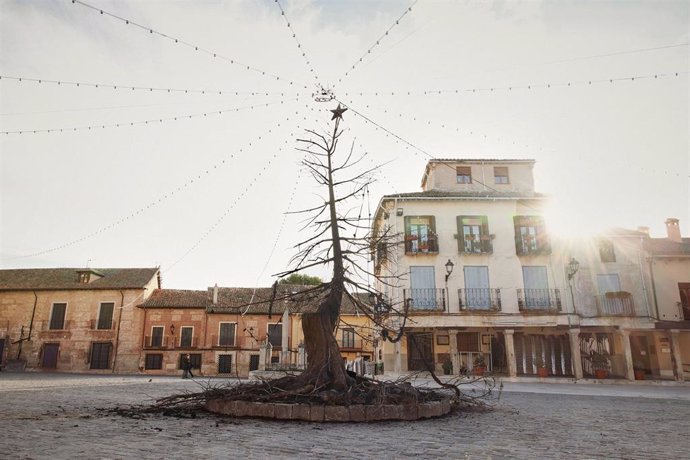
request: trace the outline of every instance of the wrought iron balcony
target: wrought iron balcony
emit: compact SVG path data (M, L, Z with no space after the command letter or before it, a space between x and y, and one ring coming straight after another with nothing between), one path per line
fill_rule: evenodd
M446 296L445 289L441 288L416 288L412 289L403 289L403 295L407 302L410 311L422 312L427 311L442 311L446 310Z
M236 339L234 335L222 335L220 336L216 335L212 335L212 341L213 347L236 347Z
M198 348L198 337L189 337L182 339L183 338L178 338L175 344L175 348L182 349L194 349Z
M339 347L342 351L346 351L350 350L355 351L361 351L363 348L363 342L362 338L357 336L353 337L343 337L338 341Z
M624 291L620 291L616 292L608 292L605 294L595 296L597 309L599 316L636 316L633 297L631 293Z
M561 311L562 305L559 289L517 289L519 310L523 312L530 312L534 311L538 312L545 311Z
M489 234L481 235L469 234L465 236L463 247L463 254L489 254L493 252L491 237Z
M145 336L144 344L144 348L153 349L163 349L167 348L168 338L164 336Z
M438 242L436 237L419 238L413 235L408 235L405 239L405 252L407 255L424 254L434 254L438 253Z
M50 331L60 331L69 330L72 325L72 320L51 320L45 322L43 327L43 331L49 332Z
M91 329L94 330L110 330L114 329L114 322L112 321L106 321L102 319L98 319L100 320L92 320L91 323Z
M483 311L497 311L501 310L501 304L500 289L496 288L465 288L463 289L458 289L458 294L460 310L465 311L472 311L476 310Z

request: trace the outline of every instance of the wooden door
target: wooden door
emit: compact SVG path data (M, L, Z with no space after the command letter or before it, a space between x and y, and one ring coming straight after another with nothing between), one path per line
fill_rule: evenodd
M59 344L47 343L49 344L44 344L43 349L42 364L42 368L47 369L56 369L57 365L58 356L59 348Z
M433 348L432 333L412 333L408 335L408 370L413 371L424 371L428 370L427 365L433 369L434 368L433 357Z
M90 360L90 369L108 369L109 367L111 345L108 341L108 343L93 343L92 346Z

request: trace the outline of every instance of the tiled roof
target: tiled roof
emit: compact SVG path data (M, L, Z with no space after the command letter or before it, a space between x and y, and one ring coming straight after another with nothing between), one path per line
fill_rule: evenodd
M664 238L651 238L645 241L645 248L653 255L659 255L670 256L675 255L690 256L690 238L681 238L681 242L677 242Z
M204 291L193 290L156 289L150 297L139 306L143 308L206 308L209 313L227 313L268 314L272 291L272 287L253 288L241 288L219 287L217 304L213 303L213 288L211 287ZM275 300L271 310L272 314L281 315L287 306L291 313L305 313L309 311L314 311L319 304L320 299L313 296L303 297L299 300L285 299L289 294L303 291L313 286L289 285L283 284L278 286ZM341 314L351 315L362 312L348 297L344 295L341 307ZM360 296L366 303L367 296Z
M146 308L206 308L208 301L207 291L189 290L161 289L156 289L146 301L139 306Z
M537 162L533 159L499 159L495 158L491 159L486 158L482 159L466 158L435 158L428 161L429 163L442 162L447 162L470 163L476 162L491 163L534 163Z
M99 268L95 269L75 268L53 268L51 269L16 269L0 270L0 290L90 290L113 289L141 289L158 273L159 268ZM92 272L92 281L88 283L79 283L79 272ZM103 277L97 279L98 275Z
M501 198L511 198L515 199L524 198L533 199L546 198L548 195L534 192L495 191L490 190L480 191L453 191L429 190L418 192L400 193L383 196L383 200L397 198L484 198L488 199Z

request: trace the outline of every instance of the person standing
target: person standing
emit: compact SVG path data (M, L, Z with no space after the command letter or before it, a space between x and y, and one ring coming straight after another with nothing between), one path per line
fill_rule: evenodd
M182 360L182 364L183 374L182 378L185 379L190 377L193 378L192 369L191 358L190 354L187 354L183 356Z

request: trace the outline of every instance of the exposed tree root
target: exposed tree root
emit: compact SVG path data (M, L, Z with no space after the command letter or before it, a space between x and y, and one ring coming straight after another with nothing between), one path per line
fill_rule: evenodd
M177 394L159 399L153 404L139 406L114 408L112 412L122 416L139 417L145 414L158 414L181 417L194 417L196 412L204 410L204 405L208 400L217 399L273 403L325 405L408 405L449 399L456 410L482 410L490 408L489 399L494 393L495 383L492 378L462 379L454 379L443 384L442 388L435 388L413 385L408 377L393 381L381 381L359 376L351 379L351 383L344 392L328 386L315 387L312 383L305 384L301 376L289 375L275 380L265 380L249 383L216 385L200 383L201 391ZM460 390L464 386L466 391Z

